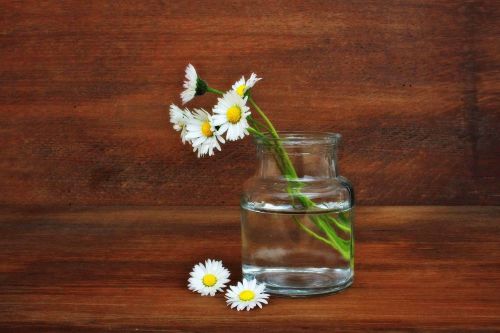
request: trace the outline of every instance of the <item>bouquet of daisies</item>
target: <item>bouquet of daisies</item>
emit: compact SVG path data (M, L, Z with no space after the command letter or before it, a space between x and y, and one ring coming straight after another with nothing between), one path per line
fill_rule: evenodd
M272 150L275 155L278 167L288 183L288 193L292 200L297 201L305 208L311 208L317 205L301 191L302 184L298 178L296 171L273 124L251 96L251 90L260 79L253 72L247 80L243 77L233 84L230 90L226 92L221 91L212 87L198 75L194 67L190 63L185 70L184 90L180 95L184 105L197 96L212 93L219 95L218 101L210 113L201 108L183 109L174 104L170 105L170 120L175 130L180 132L182 142L191 144L198 157L213 156L215 150L221 150L221 145L228 141L242 140L246 135L251 135L261 140ZM337 251L346 259L350 259L351 244L337 235L334 226L349 233L348 221L341 215L337 218L325 213L325 215L310 217L312 221L324 235L320 235L296 219L295 221L299 227L313 237L327 244ZM259 119L254 118L249 106L250 105L257 114Z
M267 121L267 127L275 129L250 96L250 90L260 79L253 72L247 80L243 77L233 85L231 90L225 93L211 87L199 77L194 67L190 63L186 69L186 79L184 83L185 90L181 93L181 98L184 105L195 97L209 92L222 96L214 107L211 114L203 109L195 109L191 111L186 108L182 109L174 104L170 105L170 120L174 126L174 129L181 132L181 138L183 143L189 142L199 157L207 155L212 157L215 149L221 151L221 146L226 140L231 141L242 139L251 132L255 135L263 136L262 130L266 128L259 125L252 117L246 102L250 102Z

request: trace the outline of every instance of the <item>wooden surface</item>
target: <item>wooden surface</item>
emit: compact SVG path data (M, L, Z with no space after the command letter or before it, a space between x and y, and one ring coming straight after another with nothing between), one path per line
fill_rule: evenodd
M360 204L499 204L500 109L500 1L266 1L50 1L0 1L0 205L237 205L241 184L253 172L253 149L249 141L227 144L215 158L198 161L168 125L167 105L179 101L184 66L191 61L214 87L227 90L239 76L255 71L264 78L255 89L255 97L281 130L337 131L344 135L341 172L353 181ZM191 105L210 107L216 101L212 95Z
M220 258L232 272L233 279L241 278L239 213L237 208L109 208L103 207L63 210L0 210L0 332L97 332L110 331L159 332L164 331L219 332L314 332L384 330L407 331L435 331L500 330L500 207L361 207L357 209L356 232L356 273L354 285L342 294L305 299L271 298L270 304L261 310L241 313L227 308L221 295L212 298L199 296L186 289L189 271L194 264L207 258Z

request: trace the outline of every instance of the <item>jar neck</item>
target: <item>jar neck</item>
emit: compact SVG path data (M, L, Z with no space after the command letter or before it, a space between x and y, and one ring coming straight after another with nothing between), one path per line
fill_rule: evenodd
M340 136L331 134L315 133L307 134L301 133L299 137L296 133L292 134L280 134L280 146L285 150L298 179L333 178L339 176L339 170L337 160L337 148ZM257 141L257 154L259 162L259 167L257 171L258 176L266 178L283 177L285 172L290 178L290 172L289 163L279 149L276 149L276 144L271 144Z

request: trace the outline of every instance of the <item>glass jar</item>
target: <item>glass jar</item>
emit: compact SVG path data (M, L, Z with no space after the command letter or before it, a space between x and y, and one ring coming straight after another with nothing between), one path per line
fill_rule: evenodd
M352 186L346 178L340 176L337 161L337 149L341 135L330 133L280 133L279 138L268 136L256 139L258 163L256 174L245 183L241 204L242 212L241 224L242 236L242 269L244 278L266 283L268 293L292 296L306 296L337 292L346 288L352 284L354 275L353 228L353 212L354 198Z

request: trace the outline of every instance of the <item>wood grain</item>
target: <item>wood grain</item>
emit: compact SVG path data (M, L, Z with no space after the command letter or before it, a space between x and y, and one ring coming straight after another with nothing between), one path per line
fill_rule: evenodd
M221 258L232 272L233 280L241 278L240 261L239 212L237 208L226 207L174 208L119 208L97 208L26 210L3 209L0 213L0 329L4 332L99 332L106 331L129 332L205 332L209 331L268 332L341 332L374 330L451 332L500 330L500 248L498 238L500 231L500 207L362 207L357 210L356 257L356 275L354 285L342 294L304 299L272 298L270 304L261 310L241 313L226 308L222 295L213 298L197 296L186 289L186 280L192 265L207 258Z
M344 143L340 161L342 173L353 181L361 204L499 204L500 108L500 1L252 1L248 2L216 1L202 4L198 1L91 1L0 1L0 205L237 205L241 184L253 171L253 148L250 141L229 144L213 159L197 160L169 126L167 110L170 102L178 102L184 66L191 61L211 85L225 90L242 75L255 71L264 78L255 89L255 96L280 129L342 132ZM191 104L209 109L216 99L211 95Z

